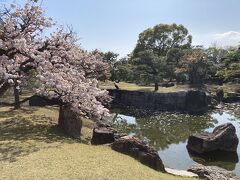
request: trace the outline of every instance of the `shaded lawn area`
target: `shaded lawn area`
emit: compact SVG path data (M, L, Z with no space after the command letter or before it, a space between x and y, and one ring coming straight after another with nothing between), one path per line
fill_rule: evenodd
M36 107L25 107L19 110L13 110L9 107L0 107L0 179L154 179L167 179L171 180L178 179L193 179L191 178L183 178L161 173L147 167L141 164L132 158L128 156L113 151L107 146L94 146L88 145L91 138L91 134L94 123L84 118L83 123L82 136L81 140L74 140L67 136L57 127L58 111L58 107L46 107L42 108Z
M179 84L172 87L167 87L169 88L159 86L159 90L156 92L166 93L171 92L186 91L192 89L196 89L205 90L209 92L214 94L219 86L218 85L210 84L206 84L202 86L192 85L187 84L183 85ZM138 85L134 83L119 82L117 84L121 90L138 91L154 92L154 86L144 86ZM240 84L223 84L223 86L221 86L224 90L224 92L240 92ZM107 82L101 82L99 83L99 87L103 89L117 89L114 87L114 83L110 81L105 81Z

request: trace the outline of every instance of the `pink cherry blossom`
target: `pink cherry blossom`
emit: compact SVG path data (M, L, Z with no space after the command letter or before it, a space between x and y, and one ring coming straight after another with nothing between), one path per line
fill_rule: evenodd
M59 29L47 37L43 38L43 31L48 28L54 25L51 18L46 18L42 9L32 2L28 2L23 8L15 5L11 5L10 11L1 17L2 21L0 21L0 88L4 82L5 83L14 84L15 81L19 84L25 80L29 69L33 69L37 72L37 77L41 85L36 91L37 93L50 98L58 98L64 103L71 105L75 111L82 115L98 120L104 116L108 115L108 111L104 106L105 103L110 101L111 99L108 95L107 91L97 88L97 82L96 77L103 72L107 76L109 76L109 66L99 58L101 56L95 56L85 51L77 44L73 34L65 32L63 29Z

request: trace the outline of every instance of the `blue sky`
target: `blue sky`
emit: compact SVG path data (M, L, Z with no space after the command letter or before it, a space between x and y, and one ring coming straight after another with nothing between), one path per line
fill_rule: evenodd
M240 0L43 0L42 5L45 10L47 15L51 17L60 24L65 25L71 25L78 34L83 48L90 50L97 48L106 51L110 50L118 53L124 56L132 51L138 39L138 34L147 28L160 23L172 23L183 24L193 36L193 44L208 46L214 43L220 46L237 45L240 41ZM0 0L6 4L13 2L23 4L24 0Z

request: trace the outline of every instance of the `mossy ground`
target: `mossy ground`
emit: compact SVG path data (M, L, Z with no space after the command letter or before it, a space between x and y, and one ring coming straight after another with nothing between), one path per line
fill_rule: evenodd
M8 107L0 107L0 179L67 179L142 179L164 179L168 180L183 179L193 179L191 178L184 178L161 173L147 167L128 156L113 151L107 146L93 146L88 144L91 137L91 129L94 125L94 123L86 119L83 121L82 140L74 140L67 136L57 127L58 107L47 107L43 108L31 107L25 107L19 110L13 110Z

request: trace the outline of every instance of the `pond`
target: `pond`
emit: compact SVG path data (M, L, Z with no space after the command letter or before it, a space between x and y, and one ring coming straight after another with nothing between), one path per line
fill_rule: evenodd
M113 121L115 126L120 132L127 133L128 135L137 137L154 147L158 152L165 166L172 168L186 170L192 165L197 162L206 165L215 165L233 171L240 176L240 164L238 158L240 154L240 145L238 145L238 153L226 153L214 154L214 156L208 157L198 157L189 153L186 147L188 136L194 133L206 131L211 132L217 126L225 123L230 122L234 125L237 131L238 138L240 138L240 104L232 104L230 105L224 105L224 107L219 110L215 110L202 115L197 116L186 114L168 112L154 113L149 114L149 113L134 109L112 109Z

